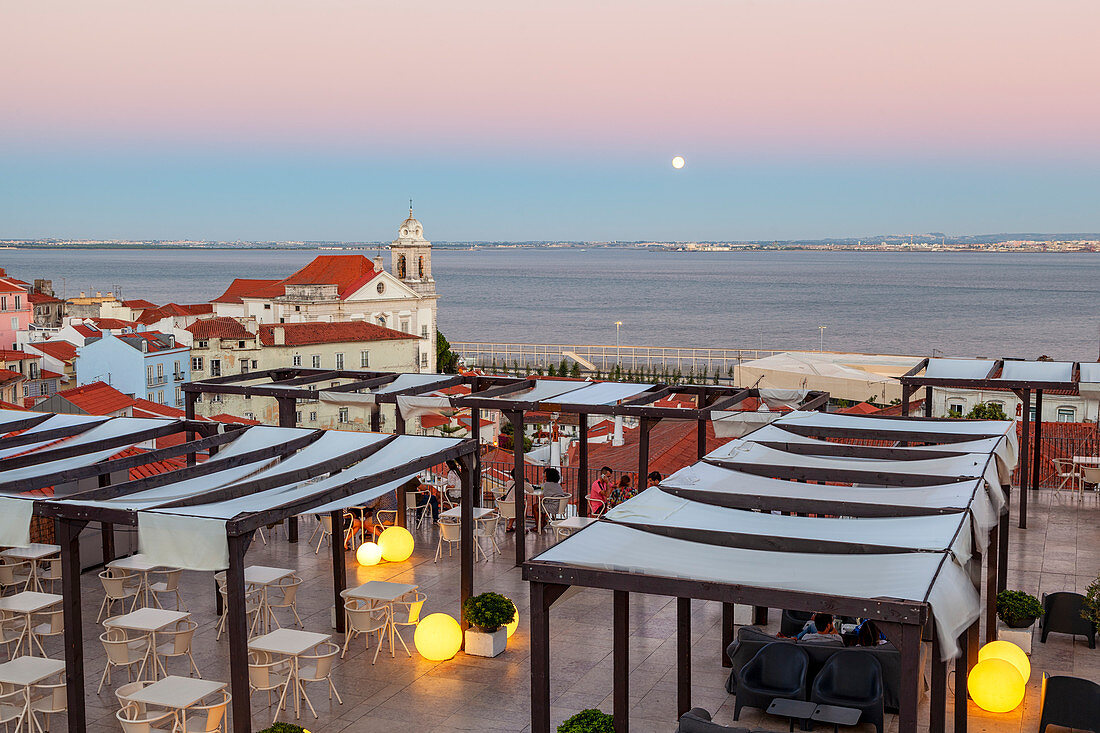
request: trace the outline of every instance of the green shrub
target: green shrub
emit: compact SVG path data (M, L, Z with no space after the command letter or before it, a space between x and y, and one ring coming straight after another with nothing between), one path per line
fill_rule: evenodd
M1009 419L1000 404L991 403L979 403L972 408L966 415L966 419L1003 420Z
M487 592L468 598L463 605L463 613L467 622L487 633L491 633L513 621L515 617L515 608L511 600L500 594L491 592Z
M1043 614L1042 606L1036 597L1022 591L1006 590L996 594L996 608L998 617L1008 625L1016 625L1037 618Z
M270 727L259 732L260 733L309 733L307 730L295 724L280 722L276 722Z
M1081 614L1083 618L1095 624L1100 625L1100 575L1087 588Z
M570 717L558 726L557 733L614 733L613 716L596 709L586 709Z

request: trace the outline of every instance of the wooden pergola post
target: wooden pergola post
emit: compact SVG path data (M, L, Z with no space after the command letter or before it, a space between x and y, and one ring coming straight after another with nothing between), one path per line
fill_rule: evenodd
M691 709L692 686L691 673L691 599L687 597L677 597L677 633L676 637L677 677L677 714L678 718Z
M1020 487L1018 528L1027 529L1027 514L1028 490L1031 480L1029 445L1030 437L1031 390L1024 390L1022 400L1022 431L1020 445L1019 465Z
M638 478L636 488L639 492L645 488L649 471L648 467L649 461L649 433L657 422L648 418L641 418L639 424Z
M929 718L929 733L945 733L946 723L946 663L941 660L942 646L934 627L934 620L930 618L929 622L932 628L931 639L931 674Z
M61 518L57 523L60 530L56 539L61 548L64 644L67 713L69 729L71 733L83 733L86 729L82 621L81 605L79 535L86 522Z
M927 385L925 388L925 408L924 415L929 418L933 417L933 389L932 385Z
M344 598L342 594L346 587L346 562L344 545L343 510L338 509L329 513L332 532L330 537L331 543L333 583L333 593L335 613L335 628L338 633L345 633Z
M910 405L912 390L911 386L907 383L902 383L901 414L904 418L910 416Z
M613 713L615 733L628 733L629 727L629 592L616 589L613 593Z
M530 585L530 626L531 710L531 733L551 733L550 701L551 697L550 680L550 611L552 603L565 592L569 586L551 583L532 581Z
M230 664L230 686L232 698L232 717L234 733L250 733L252 729L251 720L249 673L248 666L248 626L245 599L245 556L254 532L248 532L243 535L228 535L229 561L226 577L226 607Z
M481 465L481 412L480 408L470 407L471 429L471 436L475 441L478 448L473 457L473 476L474 506L479 507L483 507L484 499L482 486Z
M578 415L579 429L579 463L575 493L577 504L578 515L582 517L588 517L588 507L587 496L589 489L589 455L588 432L588 415L583 413Z
M1032 477L1031 488L1038 491L1041 477L1042 422L1043 422L1042 410L1043 404L1043 389L1038 389L1035 393L1035 410L1034 433L1032 468Z
M473 498L475 483L474 472L475 458L467 455L458 460L458 471L461 483L460 512L461 516L460 568L460 611L464 606L465 601L473 595L474 556L475 552L474 543ZM461 617L461 625L464 630L470 625L462 612Z
M277 399L279 415L279 427L296 427L297 423L297 417L296 412L297 400L292 397L281 397ZM299 524L297 516L287 517L286 521L288 540L291 543L297 543Z
M515 538L515 566L521 566L526 558L526 503L524 467L524 413L520 411L509 411L508 415L513 431L513 473L514 491L513 495L516 519Z
M985 554L986 558L985 599L985 620L986 628L985 639L987 643L996 640L997 636L996 615L996 597L998 590L1000 544L999 539L1000 529L999 525L994 525L990 532L990 538L988 550Z

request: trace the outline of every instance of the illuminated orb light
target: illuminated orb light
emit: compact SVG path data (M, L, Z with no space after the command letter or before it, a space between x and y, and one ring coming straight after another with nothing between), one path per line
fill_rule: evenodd
M1011 663L999 658L989 658L977 663L970 673L967 682L967 688L970 696L981 709L991 712L1000 713L1012 711L1022 703L1025 693L1025 683L1017 668Z
M365 542L359 546L356 552L356 558L359 564L365 566L369 566L378 564L382 558L382 550L379 545L373 542Z
M414 537L405 527L395 526L386 529L380 534L377 543L381 550L381 557L388 562L403 562L410 557L414 549Z
M685 159L681 156L675 156L672 160L672 164L673 168L678 169L682 169L685 164Z
M431 661L443 661L453 658L461 648L463 641L463 634L459 623L450 615L442 613L433 613L421 620L417 626L414 635L414 644L422 657Z
M1031 672L1031 664L1025 652L1017 645L1005 640L997 640L984 645L978 652L978 661L980 662L986 659L1000 659L1010 663L1017 668L1025 684L1029 681Z
M519 624L519 614L518 609L512 601L513 608L515 609L515 614L511 623L506 624L507 638L511 638L517 629Z

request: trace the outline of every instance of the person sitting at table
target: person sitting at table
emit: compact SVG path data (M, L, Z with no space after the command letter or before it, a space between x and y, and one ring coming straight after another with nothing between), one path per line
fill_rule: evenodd
M590 514L601 514L605 508L607 497L611 491L611 485L612 469L607 466L603 466L600 470L597 479L591 485L587 498Z
M888 643L887 639L881 634L872 620L866 619L856 628L856 645L862 647L870 647Z
M553 467L547 467L544 471L544 481L542 484L543 498L558 498L567 497L568 493L564 490L561 484L561 476L559 470Z
M825 613L815 613L796 637L799 641L816 642L842 642L839 632L835 629L833 615Z
M432 493L432 485L423 482L420 482L417 488L416 507L416 513L418 520L426 508L431 513L433 525L438 522L440 511L440 502L439 497Z
M509 478L505 485L506 491L502 498L497 501L507 503L515 501L515 482ZM524 515L525 519L531 508L532 502L532 497L526 493L530 486L525 487L525 500ZM514 531L515 519L508 519L506 523L506 532L510 532Z
M356 507L349 508L345 516L350 518L350 531L347 535L344 545L345 550L351 550L350 542L358 530L362 530L365 536L373 537L376 524L380 524L375 517L376 512L380 510L397 511L396 492L390 491L380 497L368 506L360 508Z
M612 508L626 501L636 495L637 492L632 485L632 479L630 474L623 474L616 485L606 498L606 504L608 508Z
M655 471L651 471L647 477L647 488L657 487L663 479L662 473Z

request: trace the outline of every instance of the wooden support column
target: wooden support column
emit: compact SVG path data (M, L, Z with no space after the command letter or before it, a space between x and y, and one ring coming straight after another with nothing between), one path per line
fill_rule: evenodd
M1019 517L1018 524L1019 529L1027 529L1027 512L1028 490L1031 479L1029 446L1030 442L1030 417L1031 391L1026 389L1023 396L1022 411L1022 431L1020 449L1019 474L1020 478L1019 483L1020 491L1018 513Z
M987 643L996 640L997 636L996 613L996 595L998 591L999 539L999 526L994 525L990 533L990 542L988 551L985 553L986 563L985 594L985 639Z
M406 485L400 485L396 491L396 502L397 506L395 520L395 526L407 527L407 492Z
M968 704L967 681L969 673L977 661L976 657L978 634L978 623L974 622L960 637L959 642L961 653L955 660L955 690L954 733L966 733L968 717Z
M370 414L370 430L373 432L381 432L381 405L375 404Z
M277 401L279 413L279 427L296 427L297 423L297 417L296 412L297 400L293 397L279 397ZM290 543L298 543L298 538L299 521L297 516L293 516L286 519L287 536Z
M946 721L946 663L941 661L942 647L936 629L932 623L931 638L931 680L929 726L929 733L945 733Z
M769 607L753 606L753 625L758 625L762 626L767 625L769 617Z
M59 522L59 532L56 539L61 548L64 642L68 726L71 733L83 733L86 729L86 715L84 691L84 670L80 579L79 535L86 522L65 519Z
M895 641L901 654L901 673L899 698L898 733L918 733L918 708L922 670L920 662L921 627L913 624L899 624L900 643Z
M629 592L616 590L613 594L613 705L614 728L615 733L627 733L629 727Z
M639 436L638 471L638 478L635 490L640 491L645 488L647 481L649 458L649 433L656 421L649 418L641 418L639 426L640 431Z
M531 680L531 733L551 733L550 700L550 609L553 602L563 594L570 586L530 581L530 656Z
M1009 546L1009 514L1011 503L1011 496L1012 490L1011 483L1002 486L1006 499L1006 506L1005 511L999 518L999 526L997 547L998 561L996 588L998 593L1006 589L1007 583L1007 577Z
M395 402L395 434L402 435L406 433L406 422L400 411L400 407Z
M1038 490L1041 478L1042 421L1042 412L1043 390L1036 390L1035 397L1035 411L1036 417L1034 423L1034 439L1032 447L1032 463L1031 468L1032 474L1031 489Z
M578 515L582 517L588 517L588 507L587 496L589 489L589 457L588 434L588 415L583 413L578 416L579 420L579 462L576 492Z
M475 552L474 543L473 499L474 487L473 456L463 456L459 463L459 473L461 489L460 508L461 520L460 532L461 536L460 549L460 610L464 605L466 599L473 595L474 556ZM463 613L461 620L463 630L467 629L469 624ZM516 533L522 533L523 529L521 524ZM517 544L523 535L518 534Z
M515 541L515 566L520 566L525 562L526 550L526 504L524 466L524 414L520 410L507 413L513 429L513 474L514 490L513 495L515 507L516 522Z
M229 563L226 579L226 605L230 666L230 684L233 733L250 733L252 729L251 718L248 660L248 623L246 610L244 573L246 551L253 535L249 533L228 537Z
M335 612L336 631L342 634L345 630L344 599L341 594L346 589L346 575L344 541L343 516L343 510L334 510L329 514L332 528L331 543L334 600Z
M933 417L933 388L930 384L925 387L925 417Z
M902 387L901 410L901 415L907 418L910 414L910 404L912 391L912 387L907 384L903 384Z
M185 410L185 420L195 420L195 408L196 402L200 393L184 392ZM193 453L189 453L185 455L185 462L186 466L195 466L198 457ZM189 442L194 440L196 435L195 431L185 431L185 440Z
M692 686L691 675L691 598L677 597L677 714L678 718L691 709Z
M734 631L735 605L732 603L722 602L721 641L721 659L722 667L727 668L732 668L732 661L728 654L728 648L734 639Z
M103 562L105 566L116 558L114 537L114 524L102 521L101 526L101 538Z
M698 420L697 423L696 433L697 441L697 459L702 460L707 451L707 444L706 440L707 436L707 420Z
M475 407L470 409L471 425L471 436L475 441L478 449L473 455L473 476L474 506L481 508L484 503L481 469L481 409Z

